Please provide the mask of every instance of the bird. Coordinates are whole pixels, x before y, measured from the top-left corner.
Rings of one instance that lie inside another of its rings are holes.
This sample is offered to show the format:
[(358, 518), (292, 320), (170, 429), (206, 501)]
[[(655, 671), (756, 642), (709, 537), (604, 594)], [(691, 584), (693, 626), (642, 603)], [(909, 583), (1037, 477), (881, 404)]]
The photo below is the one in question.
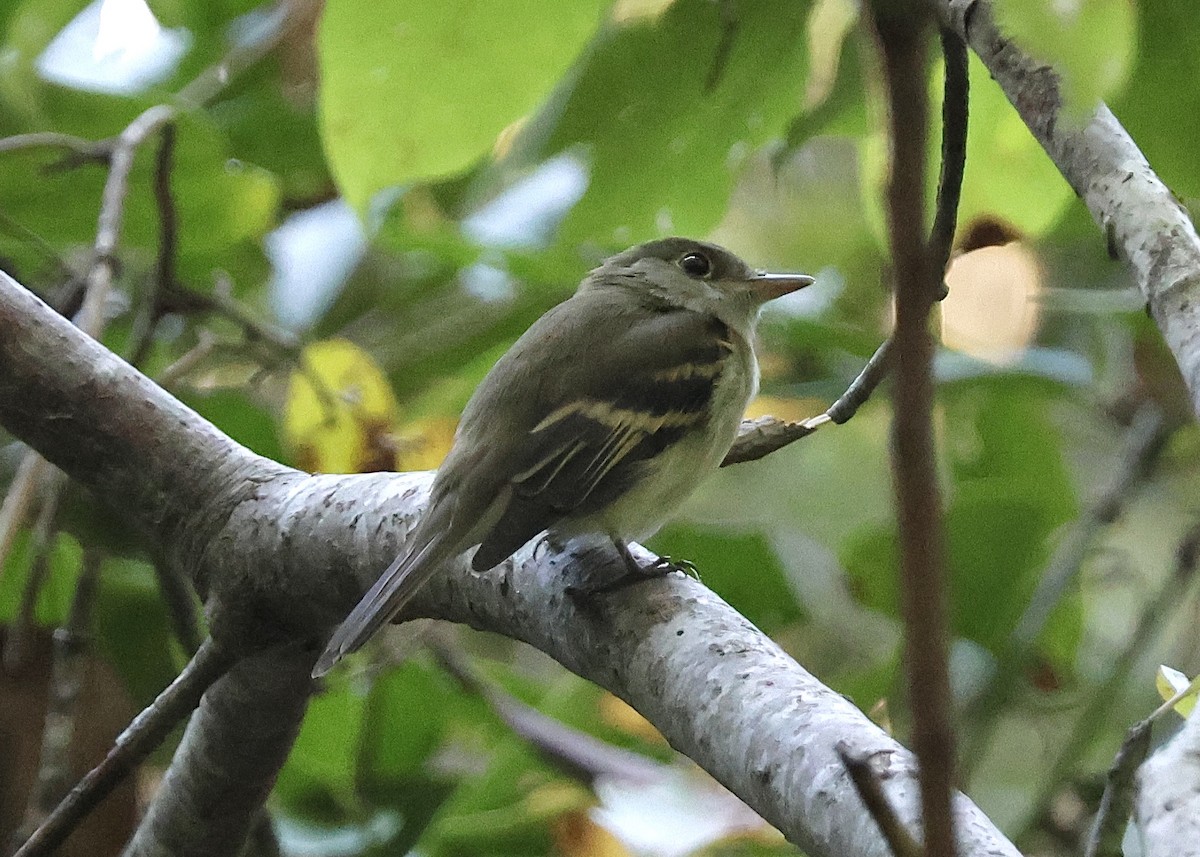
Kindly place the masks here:
[(491, 570), (544, 531), (561, 542), (586, 533), (608, 536), (632, 572), (640, 568), (626, 544), (650, 537), (706, 476), (717, 469), (735, 439), (746, 408), (758, 389), (759, 371), (752, 341), (763, 304), (814, 283), (808, 275), (770, 273), (754, 269), (730, 251), (708, 242), (672, 236), (643, 243), (611, 257), (586, 275), (575, 293), (537, 319), (488, 372), (465, 407), (451, 449), (432, 481), (428, 506), (399, 555), (333, 633), (312, 674), (319, 677), (375, 635), (447, 561), (474, 549), (470, 562), (475, 571)]

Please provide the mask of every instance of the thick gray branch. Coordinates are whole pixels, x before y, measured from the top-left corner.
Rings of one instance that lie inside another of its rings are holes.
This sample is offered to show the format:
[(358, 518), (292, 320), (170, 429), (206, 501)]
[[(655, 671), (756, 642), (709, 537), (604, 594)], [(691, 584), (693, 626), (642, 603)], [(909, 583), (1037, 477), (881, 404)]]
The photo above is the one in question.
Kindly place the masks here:
[(1058, 76), (1052, 68), (1030, 57), (998, 30), (987, 0), (938, 0), (944, 17), (976, 52), (1043, 147), (1088, 208), (1110, 244), (1127, 263), (1187, 383), (1195, 413), (1200, 414), (1200, 239), (1185, 209), (1154, 172), (1138, 147), (1103, 103), (1083, 125), (1063, 113)]
[[(424, 503), (430, 474), (307, 476), (252, 456), (8, 279), (0, 275), (0, 422), (118, 509), (126, 510), (167, 556), (206, 581), (213, 636), (232, 649), (283, 640), (319, 642), (399, 549)], [(844, 698), (825, 687), (710, 591), (690, 579), (672, 577), (624, 589), (582, 608), (565, 594), (565, 584), (611, 573), (608, 554), (578, 543), (563, 553), (527, 551), (486, 576), (470, 573), (461, 563), (448, 569), (413, 603), (412, 615), (438, 616), (525, 640), (625, 699), (650, 719), (679, 750), (690, 755), (811, 855), (888, 855), (888, 849), (845, 773), (835, 747), (842, 741), (855, 756), (871, 758), (900, 819), (916, 830), (918, 807), (914, 759)], [(256, 656), (210, 690), (132, 847), (135, 854), (159, 854), (183, 847), (175, 831), (187, 831), (189, 855), (222, 854), (249, 829), (250, 813), (225, 815), (224, 806), (258, 806), (271, 784), (303, 711), (310, 654)], [(954, 800), (963, 857), (1018, 853), (967, 798)]]
[(1144, 854), (1148, 857), (1200, 857), (1200, 705), (1190, 715), (1184, 726), (1173, 738), (1142, 765), (1137, 778), (1138, 792), (1135, 804), (1135, 821), (1142, 840)]

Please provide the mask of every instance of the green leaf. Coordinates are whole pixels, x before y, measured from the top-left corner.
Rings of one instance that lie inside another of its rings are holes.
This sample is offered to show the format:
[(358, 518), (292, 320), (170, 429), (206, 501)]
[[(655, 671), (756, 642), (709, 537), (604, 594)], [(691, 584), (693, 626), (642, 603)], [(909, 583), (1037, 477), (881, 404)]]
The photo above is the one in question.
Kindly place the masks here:
[(1090, 114), (1098, 102), (1117, 91), (1127, 78), (1136, 49), (1137, 37), (1134, 4), (1126, 0), (1088, 0), (1084, 2), (1062, 2), (1058, 0), (994, 0), (996, 20), (1002, 31), (1031, 55), (1054, 66), (1061, 78), (1065, 106), (1069, 114), (1081, 119)]
[(148, 562), (115, 558), (106, 562), (102, 570), (93, 619), (100, 647), (125, 681), (131, 696), (140, 705), (146, 705), (176, 677), (182, 665), (174, 654), (171, 630), (161, 598), (154, 569)]
[(523, 133), (513, 157), (535, 159), (570, 149), (578, 152), (590, 168), (590, 187), (562, 224), (562, 239), (569, 244), (587, 240), (623, 245), (665, 233), (706, 234), (722, 216), (740, 163), (759, 145), (781, 136), (802, 106), (808, 62), (805, 27), (811, 3), (792, 0), (760, 0), (750, 3), (715, 3), (704, 0), (677, 0), (660, 17), (635, 19), (610, 28), (594, 45), (569, 92), (547, 105)]
[[(1055, 531), (1076, 514), (1074, 491), (1063, 461), (1059, 433), (1046, 413), (1052, 400), (1043, 381), (997, 376), (947, 386), (942, 395), (951, 483), (945, 516), (946, 548), (952, 595), (952, 631), (999, 653), (1025, 607), (1049, 559)], [(868, 606), (892, 616), (898, 615), (897, 573), (899, 557), (893, 524), (868, 524), (844, 543), (840, 554), (859, 599)], [(1042, 652), (1059, 664), (1069, 664), (1081, 636), (1082, 610), (1078, 595), (1071, 595), (1058, 606), (1041, 639)]]
[[(958, 220), (963, 226), (984, 215), (1001, 218), (1021, 232), (1038, 235), (1054, 226), (1075, 195), (980, 60), (972, 52), (969, 69), (971, 83), (969, 127), (966, 162)], [(886, 246), (886, 231), (883, 210), (883, 188), (888, 172), (886, 135), (881, 131), (860, 141), (864, 190), (867, 213), (880, 246)], [(927, 196), (930, 213), (933, 208), (940, 161), (940, 131), (931, 131), (928, 149)], [(942, 81), (940, 69), (930, 82), (935, 104), (940, 104)]]
[(671, 525), (650, 542), (656, 552), (694, 563), (702, 581), (732, 604), (752, 622), (766, 633), (771, 634), (804, 618), (804, 611), (788, 584), (775, 552), (765, 537), (758, 533), (728, 533), (709, 527), (702, 529), (680, 523)]
[(364, 782), (392, 782), (410, 779), (427, 779), (429, 773), (426, 768), (429, 757), (439, 746), (450, 721), (453, 708), (459, 705), (462, 697), (446, 674), (427, 663), (413, 659), (382, 675), (373, 685), (367, 700), (360, 763)]
[(321, 76), (320, 111), (323, 140), (337, 184), (348, 201), (362, 213), (373, 195), (384, 188), (459, 172), (488, 152), (502, 129), (538, 107), (594, 32), (607, 0), (579, 0), (549, 9), (539, 0), (467, 0), (448, 8), (442, 4), (408, 0), (379, 3), (362, 0), (334, 0), (326, 5), (318, 42)]
[(289, 811), (305, 816), (338, 819), (341, 813), (352, 809), (357, 805), (356, 786), (357, 761), (367, 701), (366, 696), (342, 676), (334, 675), (324, 692), (314, 697), (305, 716), (300, 732), (277, 781), (276, 790)]
[[(80, 571), (81, 552), (78, 543), (70, 537), (60, 533), (49, 547), (47, 573), (35, 609), (34, 619), (41, 626), (56, 627), (66, 619)], [(11, 623), (18, 612), (29, 577), (32, 558), (29, 553), (29, 534), (27, 530), (18, 534), (0, 572), (0, 623)]]
[(1196, 110), (1196, 90), (1189, 83), (1200, 79), (1200, 52), (1191, 47), (1200, 44), (1200, 18), (1192, 5), (1172, 0), (1138, 0), (1138, 46), (1132, 78), (1122, 97), (1113, 102), (1113, 111), (1126, 126), (1160, 176), (1176, 193), (1188, 198), (1200, 198), (1200, 171), (1196, 165), (1195, 144), (1200, 138), (1200, 110)]
[[(280, 194), (274, 176), (254, 166), (229, 160), (221, 134), (202, 115), (180, 118), (171, 184), (179, 224), (178, 269), (181, 278), (204, 284), (210, 282), (213, 268), (225, 268), (234, 251), (261, 238), (274, 224)], [(5, 168), (0, 171), (0, 209), (10, 218), (41, 237), (62, 254), (94, 244), (101, 194), (108, 173), (98, 166), (85, 166), (66, 171), (53, 169), (62, 152), (42, 150), (5, 155)], [(152, 138), (139, 149), (126, 196), (120, 246), (123, 251), (139, 249), (147, 263), (158, 250), (160, 220), (151, 191), (157, 140)]]
[(205, 392), (181, 391), (180, 399), (218, 427), (236, 441), (258, 454), (276, 461), (283, 460), (283, 453), (273, 416), (259, 405), (252, 397), (242, 390), (214, 390)]

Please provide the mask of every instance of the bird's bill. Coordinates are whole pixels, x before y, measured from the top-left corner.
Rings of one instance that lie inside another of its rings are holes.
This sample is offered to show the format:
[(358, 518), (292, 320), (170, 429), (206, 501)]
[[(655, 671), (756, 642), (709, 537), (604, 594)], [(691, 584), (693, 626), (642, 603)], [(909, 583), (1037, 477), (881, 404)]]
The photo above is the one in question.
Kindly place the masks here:
[(764, 301), (771, 300), (796, 291), (814, 283), (814, 278), (810, 276), (801, 274), (759, 272), (749, 281), (754, 292)]

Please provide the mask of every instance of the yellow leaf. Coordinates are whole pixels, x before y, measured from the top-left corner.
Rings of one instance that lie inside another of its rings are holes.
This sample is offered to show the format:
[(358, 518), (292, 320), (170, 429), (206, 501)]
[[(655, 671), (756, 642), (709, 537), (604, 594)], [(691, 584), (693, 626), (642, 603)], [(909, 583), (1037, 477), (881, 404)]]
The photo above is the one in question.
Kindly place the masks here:
[(394, 394), (381, 369), (366, 352), (346, 340), (329, 340), (311, 344), (304, 350), (300, 368), (292, 374), (284, 416), (284, 435), (298, 465), (307, 471), (327, 473), (364, 472), (395, 469), (397, 448), (394, 434), (399, 410)]
[(666, 740), (653, 724), (621, 699), (609, 693), (605, 693), (598, 701), (598, 711), (602, 722), (652, 743), (667, 744)]
[(1195, 686), (1195, 681), (1188, 678), (1184, 673), (1161, 664), (1156, 675), (1156, 687), (1161, 697), (1165, 702), (1186, 691), (1192, 690), (1175, 703), (1174, 710), (1186, 719), (1196, 706), (1198, 690)]
[(456, 420), (443, 417), (433, 417), (414, 421), (401, 426), (396, 435), (397, 468), (401, 470), (430, 470), (438, 468), (452, 446), (457, 424)]
[(576, 811), (564, 815), (553, 824), (552, 831), (555, 843), (559, 851), (567, 857), (629, 857), (630, 853), (613, 834), (594, 822), (585, 811)]
[(759, 395), (750, 402), (745, 414), (745, 418), (752, 419), (764, 416), (774, 416), (781, 420), (800, 421), (824, 412), (830, 403), (811, 399), (799, 399), (785, 398), (766, 395)]

